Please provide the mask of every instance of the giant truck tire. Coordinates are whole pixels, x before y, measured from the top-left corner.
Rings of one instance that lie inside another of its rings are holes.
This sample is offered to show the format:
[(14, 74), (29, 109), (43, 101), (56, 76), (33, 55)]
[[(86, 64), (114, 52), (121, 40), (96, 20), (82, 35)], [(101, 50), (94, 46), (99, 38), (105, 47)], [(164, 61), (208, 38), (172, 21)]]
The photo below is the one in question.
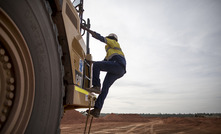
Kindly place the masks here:
[(0, 69), (0, 134), (12, 133), (16, 133), (20, 134), (24, 133), (31, 134), (53, 134), (60, 133), (59, 126), (62, 112), (63, 102), (63, 76), (61, 60), (61, 53), (54, 27), (50, 18), (50, 9), (45, 1), (41, 0), (0, 0)]

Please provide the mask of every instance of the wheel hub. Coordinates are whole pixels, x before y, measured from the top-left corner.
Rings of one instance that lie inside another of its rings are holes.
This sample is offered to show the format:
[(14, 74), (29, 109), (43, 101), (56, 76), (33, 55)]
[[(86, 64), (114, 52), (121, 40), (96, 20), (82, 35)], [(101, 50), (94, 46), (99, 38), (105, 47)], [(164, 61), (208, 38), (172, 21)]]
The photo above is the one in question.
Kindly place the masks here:
[(1, 111), (0, 116), (0, 128), (4, 126), (5, 121), (6, 121), (9, 114), (9, 112), (13, 104), (15, 91), (15, 83), (14, 74), (13, 70), (14, 70), (10, 59), (9, 58), (8, 54), (1, 44), (0, 45), (0, 72), (1, 76), (0, 83), (0, 107)]
[(0, 133), (24, 133), (25, 130), (32, 112), (33, 104), (34, 101), (35, 85), (34, 69), (31, 56), (27, 45), (22, 34), (16, 25), (7, 14), (0, 7), (0, 75), (1, 73), (0, 80)]

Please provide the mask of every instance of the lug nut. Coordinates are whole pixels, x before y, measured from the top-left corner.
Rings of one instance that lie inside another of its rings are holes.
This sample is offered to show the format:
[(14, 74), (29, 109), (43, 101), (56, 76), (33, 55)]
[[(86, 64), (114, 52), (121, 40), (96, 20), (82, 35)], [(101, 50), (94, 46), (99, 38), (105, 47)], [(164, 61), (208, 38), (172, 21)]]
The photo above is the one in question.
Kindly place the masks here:
[(4, 55), (5, 54), (5, 50), (4, 49), (0, 49), (0, 55)]
[(13, 77), (11, 77), (10, 79), (9, 77), (8, 83), (13, 84), (15, 81)]
[(12, 66), (11, 63), (7, 63), (4, 65), (5, 69), (11, 69)]
[(9, 91), (14, 91), (15, 87), (14, 85), (10, 85), (8, 88)]
[(12, 99), (14, 96), (15, 95), (11, 92), (10, 91), (7, 95), (8, 99)]
[(1, 122), (5, 122), (6, 118), (5, 115), (1, 115), (0, 120)]
[(8, 112), (7, 108), (4, 108), (2, 111), (2, 113), (6, 114)]
[(6, 63), (7, 62), (9, 61), (9, 57), (8, 56), (4, 56), (3, 59)]
[(12, 105), (12, 101), (10, 100), (6, 100), (5, 103), (6, 106), (10, 107)]

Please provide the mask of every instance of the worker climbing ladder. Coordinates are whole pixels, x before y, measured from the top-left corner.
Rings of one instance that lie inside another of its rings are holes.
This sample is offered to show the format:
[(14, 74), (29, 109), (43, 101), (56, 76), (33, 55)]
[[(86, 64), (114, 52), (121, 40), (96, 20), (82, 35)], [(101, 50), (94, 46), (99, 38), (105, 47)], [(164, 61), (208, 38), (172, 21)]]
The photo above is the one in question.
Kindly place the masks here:
[[(91, 127), (93, 122), (93, 117), (90, 113), (91, 111), (91, 107), (94, 103), (96, 100), (96, 95), (94, 93), (90, 92), (87, 91), (77, 86), (75, 86), (75, 90), (84, 94), (88, 96), (89, 104), (88, 106), (89, 108), (87, 116), (85, 125), (84, 134), (86, 134), (87, 133), (87, 129), (88, 127), (88, 134), (90, 134)], [(89, 129), (88, 126), (88, 122), (90, 118), (90, 120)]]

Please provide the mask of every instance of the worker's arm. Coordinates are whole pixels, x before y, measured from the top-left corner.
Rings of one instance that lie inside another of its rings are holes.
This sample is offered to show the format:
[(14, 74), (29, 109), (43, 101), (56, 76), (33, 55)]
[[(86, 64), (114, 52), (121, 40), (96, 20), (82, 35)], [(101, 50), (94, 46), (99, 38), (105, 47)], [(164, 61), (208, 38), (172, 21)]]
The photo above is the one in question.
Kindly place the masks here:
[(106, 42), (105, 38), (98, 33), (94, 32), (94, 34), (92, 34), (92, 38), (93, 37), (101, 41), (102, 42), (106, 43)]
[(89, 29), (82, 25), (81, 24), (81, 28), (88, 31), (92, 36), (93, 37), (101, 41), (102, 42), (106, 43), (106, 39), (98, 33), (96, 33), (96, 32)]

